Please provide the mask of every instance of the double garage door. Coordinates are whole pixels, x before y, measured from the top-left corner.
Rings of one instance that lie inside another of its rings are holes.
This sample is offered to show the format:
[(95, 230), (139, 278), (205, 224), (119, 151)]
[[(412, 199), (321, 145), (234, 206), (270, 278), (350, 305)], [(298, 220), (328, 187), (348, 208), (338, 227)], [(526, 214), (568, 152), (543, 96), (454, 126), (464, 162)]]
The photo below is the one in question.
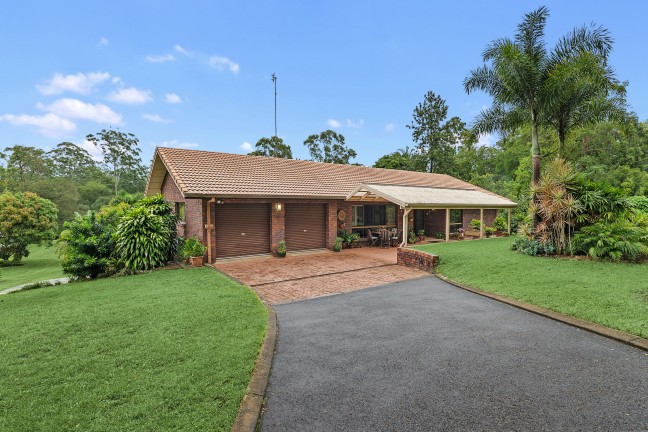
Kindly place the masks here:
[[(257, 254), (269, 253), (271, 246), (271, 204), (224, 204), (216, 206), (215, 220), (216, 258)], [(285, 209), (285, 238), (288, 250), (296, 250), (318, 248), (323, 248), (326, 244), (326, 206), (322, 204), (286, 204)]]

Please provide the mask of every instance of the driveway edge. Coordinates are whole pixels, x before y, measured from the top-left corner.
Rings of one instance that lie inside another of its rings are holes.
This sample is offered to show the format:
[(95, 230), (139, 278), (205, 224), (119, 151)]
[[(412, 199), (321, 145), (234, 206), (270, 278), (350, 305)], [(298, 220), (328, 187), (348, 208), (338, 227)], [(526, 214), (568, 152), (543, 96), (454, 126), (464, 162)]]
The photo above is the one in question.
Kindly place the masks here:
[(648, 351), (648, 339), (627, 333), (577, 318), (566, 315), (534, 305), (496, 294), (491, 293), (475, 288), (458, 283), (440, 274), (435, 274), (436, 277), (454, 286), (510, 305), (551, 319), (613, 339), (643, 350)]
[(269, 305), (265, 304), (268, 314), (266, 332), (246, 393), (242, 401), (235, 421), (232, 428), (232, 432), (255, 432), (260, 418), (265, 392), (268, 383), (277, 337), (277, 322), (276, 311)]

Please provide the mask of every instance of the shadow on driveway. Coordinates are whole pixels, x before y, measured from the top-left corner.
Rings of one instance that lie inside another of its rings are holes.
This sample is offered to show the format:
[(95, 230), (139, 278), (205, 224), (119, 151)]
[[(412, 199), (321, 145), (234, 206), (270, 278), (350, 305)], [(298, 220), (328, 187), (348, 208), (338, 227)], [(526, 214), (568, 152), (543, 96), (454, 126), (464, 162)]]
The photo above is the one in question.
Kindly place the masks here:
[(454, 287), (434, 277), (427, 277), (339, 295), (276, 306), (279, 322), (279, 338), (261, 426), (262, 431), (292, 430), (307, 431), (351, 430), (355, 431), (418, 430), (646, 430), (648, 426), (648, 356), (645, 352)]

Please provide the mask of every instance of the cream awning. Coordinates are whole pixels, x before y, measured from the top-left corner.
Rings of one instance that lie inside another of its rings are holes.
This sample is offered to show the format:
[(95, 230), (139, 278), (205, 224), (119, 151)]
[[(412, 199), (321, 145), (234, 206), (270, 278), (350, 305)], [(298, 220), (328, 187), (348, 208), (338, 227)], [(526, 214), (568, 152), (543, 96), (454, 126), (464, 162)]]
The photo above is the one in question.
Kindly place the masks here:
[(501, 196), (480, 190), (472, 189), (459, 189), (426, 187), (374, 184), (363, 184), (345, 198), (351, 202), (376, 201), (386, 200), (405, 208), (431, 209), (437, 208), (515, 208), (517, 204)]

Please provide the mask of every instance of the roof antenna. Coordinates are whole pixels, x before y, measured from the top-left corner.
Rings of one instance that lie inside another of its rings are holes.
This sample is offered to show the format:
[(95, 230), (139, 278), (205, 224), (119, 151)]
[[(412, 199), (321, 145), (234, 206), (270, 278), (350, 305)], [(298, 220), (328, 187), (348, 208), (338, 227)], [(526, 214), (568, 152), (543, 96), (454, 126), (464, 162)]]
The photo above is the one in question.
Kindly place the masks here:
[(276, 86), (277, 78), (275, 73), (273, 73), (272, 76), (272, 80), (274, 84), (274, 120), (275, 132), (274, 136), (276, 137), (277, 135), (277, 95)]

